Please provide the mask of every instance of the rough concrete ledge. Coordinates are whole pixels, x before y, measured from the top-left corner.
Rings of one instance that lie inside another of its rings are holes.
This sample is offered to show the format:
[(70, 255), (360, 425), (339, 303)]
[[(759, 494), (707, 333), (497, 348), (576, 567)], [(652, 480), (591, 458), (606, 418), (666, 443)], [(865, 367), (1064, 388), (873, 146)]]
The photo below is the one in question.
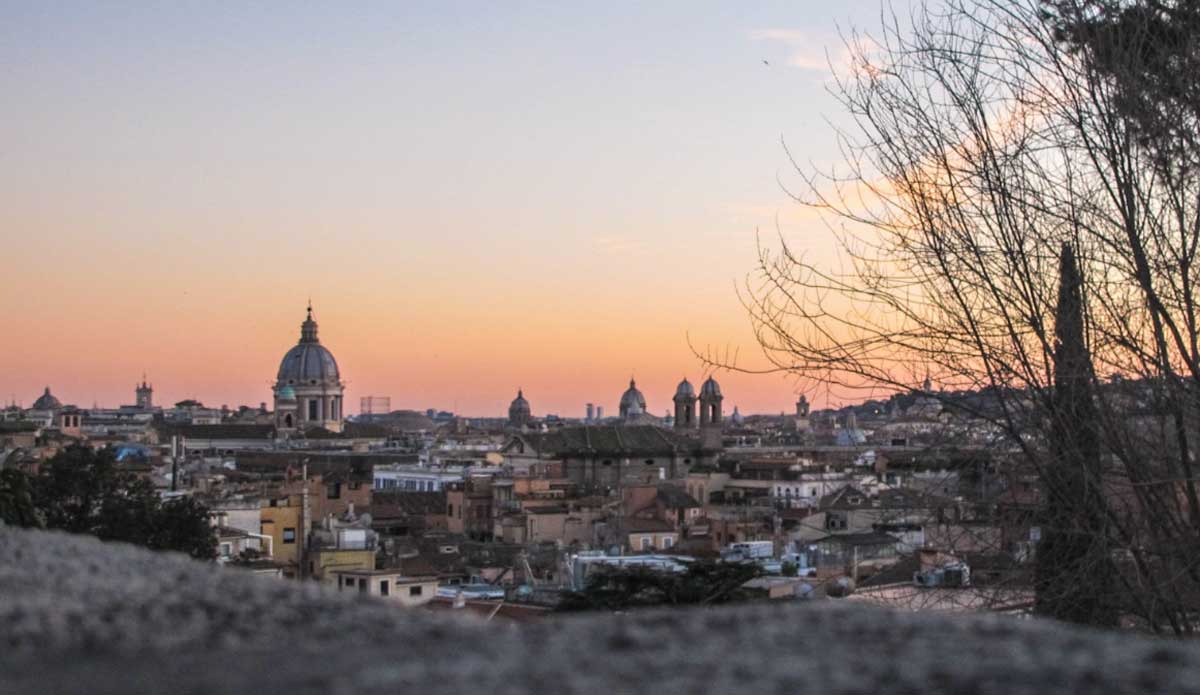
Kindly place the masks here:
[(832, 601), (820, 604), (770, 605), (562, 617), (530, 625), (501, 625), (439, 612), (412, 611), (302, 585), (249, 575), (121, 544), (105, 544), (88, 537), (0, 528), (0, 693), (366, 693), (370, 692), (461, 693), (817, 693), (1135, 693), (1200, 691), (1200, 645), (1075, 629), (1045, 622), (994, 616), (952, 616), (890, 612)]

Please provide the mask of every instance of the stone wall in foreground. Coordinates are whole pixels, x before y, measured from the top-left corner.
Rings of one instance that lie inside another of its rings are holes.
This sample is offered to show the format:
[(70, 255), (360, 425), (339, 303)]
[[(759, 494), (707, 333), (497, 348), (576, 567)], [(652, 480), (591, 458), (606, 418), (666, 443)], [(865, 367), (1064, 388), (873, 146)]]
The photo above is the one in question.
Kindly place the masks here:
[(445, 612), (411, 611), (306, 585), (274, 580), (86, 537), (0, 528), (0, 693), (381, 693), (544, 693), (550, 694), (852, 693), (1132, 693), (1200, 691), (1200, 646), (1120, 634), (1103, 634), (1037, 621), (1001, 617), (895, 613), (842, 603), (748, 605), (723, 608), (570, 616), (524, 625), (487, 623)]

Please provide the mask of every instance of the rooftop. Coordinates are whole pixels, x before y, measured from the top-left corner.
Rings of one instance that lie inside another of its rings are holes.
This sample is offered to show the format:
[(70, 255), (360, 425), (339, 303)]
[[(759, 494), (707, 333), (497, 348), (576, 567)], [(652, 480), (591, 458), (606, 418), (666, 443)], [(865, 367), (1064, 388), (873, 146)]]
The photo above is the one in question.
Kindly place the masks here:
[(397, 569), (374, 569), (370, 570), (358, 569), (335, 569), (330, 572), (337, 575), (360, 577), (394, 577), (395, 583), (425, 583), (438, 580), (437, 576), (405, 576)]
[(836, 534), (823, 537), (816, 541), (818, 543), (825, 543), (830, 542), (847, 546), (888, 545), (897, 543), (898, 539), (886, 533), (872, 532), (864, 532), (862, 533)]
[(569, 455), (626, 456), (651, 455), (665, 455), (698, 451), (700, 443), (653, 425), (614, 425), (566, 427), (545, 433), (531, 433), (518, 435), (543, 456)]

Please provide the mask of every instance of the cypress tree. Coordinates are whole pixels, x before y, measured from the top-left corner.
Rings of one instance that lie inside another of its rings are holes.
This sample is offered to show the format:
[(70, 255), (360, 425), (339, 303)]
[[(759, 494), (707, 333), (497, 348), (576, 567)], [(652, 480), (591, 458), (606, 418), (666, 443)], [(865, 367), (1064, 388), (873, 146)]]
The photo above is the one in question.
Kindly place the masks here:
[(1051, 455), (1042, 472), (1045, 492), (1041, 539), (1036, 550), (1035, 583), (1035, 613), (1060, 620), (1096, 626), (1113, 626), (1118, 622), (1113, 590), (1115, 571), (1109, 549), (1102, 478), (1099, 417), (1094, 399), (1094, 375), (1085, 337), (1083, 282), (1072, 246), (1063, 244), (1060, 259), (1060, 286), (1055, 318), (1054, 387), (1049, 403), (1048, 448)]

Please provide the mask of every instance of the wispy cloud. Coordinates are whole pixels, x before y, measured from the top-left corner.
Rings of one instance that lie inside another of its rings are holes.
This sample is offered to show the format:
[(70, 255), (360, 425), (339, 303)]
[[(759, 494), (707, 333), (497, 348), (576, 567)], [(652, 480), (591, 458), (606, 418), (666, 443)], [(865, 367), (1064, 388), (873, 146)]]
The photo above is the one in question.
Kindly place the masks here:
[(790, 201), (785, 201), (777, 204), (765, 203), (734, 203), (721, 206), (717, 210), (733, 223), (740, 225), (749, 225), (768, 227), (777, 222), (782, 225), (804, 222), (820, 221), (820, 214), (815, 210)]
[(598, 235), (592, 239), (595, 247), (602, 252), (619, 255), (637, 255), (645, 250), (645, 241), (639, 238), (616, 235)]
[(810, 39), (811, 35), (801, 30), (783, 29), (764, 29), (751, 31), (751, 38), (757, 40), (767, 40), (793, 42), (797, 42)]
[(791, 67), (806, 71), (828, 73), (831, 67), (835, 70), (849, 62), (849, 55), (840, 39), (803, 30), (793, 29), (762, 29), (750, 31), (750, 38), (755, 41), (782, 44), (789, 54), (783, 63)]

